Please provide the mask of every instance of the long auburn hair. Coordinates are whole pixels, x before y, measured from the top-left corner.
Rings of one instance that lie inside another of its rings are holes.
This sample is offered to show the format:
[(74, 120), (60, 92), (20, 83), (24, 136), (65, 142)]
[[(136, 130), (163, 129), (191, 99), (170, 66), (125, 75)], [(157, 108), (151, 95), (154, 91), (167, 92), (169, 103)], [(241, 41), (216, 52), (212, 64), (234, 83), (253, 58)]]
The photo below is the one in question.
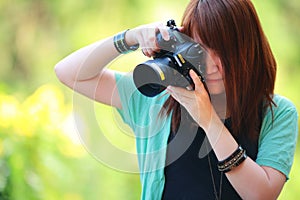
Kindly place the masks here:
[[(235, 136), (243, 135), (254, 140), (258, 138), (264, 111), (268, 106), (272, 111), (272, 104), (276, 105), (272, 102), (276, 73), (276, 62), (266, 37), (262, 29), (258, 16), (252, 3), (250, 0), (191, 0), (185, 10), (182, 21), (183, 33), (193, 38), (196, 35), (201, 38), (203, 45), (213, 50), (220, 57), (224, 72), (225, 78), (224, 82), (227, 101), (227, 110), (229, 110), (232, 123), (232, 134)], [(180, 122), (181, 114), (180, 104), (170, 96), (164, 104), (168, 116), (172, 111), (172, 131), (176, 132)]]

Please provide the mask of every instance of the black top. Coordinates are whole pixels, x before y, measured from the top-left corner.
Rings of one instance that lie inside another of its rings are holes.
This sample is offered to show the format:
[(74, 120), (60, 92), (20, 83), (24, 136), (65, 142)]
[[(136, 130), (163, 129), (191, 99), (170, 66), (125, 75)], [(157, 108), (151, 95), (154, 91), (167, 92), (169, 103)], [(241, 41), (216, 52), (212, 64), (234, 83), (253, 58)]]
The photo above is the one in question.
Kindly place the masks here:
[[(165, 200), (212, 200), (216, 199), (215, 191), (217, 192), (217, 196), (219, 197), (221, 172), (218, 171), (217, 166), (218, 161), (215, 154), (210, 145), (202, 128), (199, 127), (194, 134), (192, 132), (188, 133), (178, 134), (175, 135), (171, 133), (169, 139), (169, 143), (167, 151), (167, 157), (165, 171), (165, 185), (162, 199)], [(241, 199), (228, 180), (225, 174), (222, 175), (221, 199), (229, 200)], [(255, 160), (257, 155), (257, 142), (251, 142), (242, 138), (235, 138), (240, 145), (245, 149), (248, 156)], [(225, 120), (225, 126), (230, 130), (231, 124), (230, 120)], [(190, 141), (191, 145), (187, 145), (187, 149), (186, 151), (182, 151), (182, 147), (189, 143), (187, 142)], [(179, 158), (179, 151), (184, 152)], [(210, 169), (209, 160), (211, 164), (211, 171)]]

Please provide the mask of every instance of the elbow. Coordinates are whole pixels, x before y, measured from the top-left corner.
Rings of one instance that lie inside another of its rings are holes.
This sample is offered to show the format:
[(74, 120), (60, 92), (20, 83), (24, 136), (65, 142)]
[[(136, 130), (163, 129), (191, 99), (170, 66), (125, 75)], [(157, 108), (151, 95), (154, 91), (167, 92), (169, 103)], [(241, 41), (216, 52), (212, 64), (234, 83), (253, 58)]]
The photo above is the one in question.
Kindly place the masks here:
[(276, 196), (272, 194), (268, 195), (264, 194), (254, 194), (256, 195), (251, 195), (251, 197), (247, 197), (244, 199), (248, 199), (250, 200), (254, 199), (259, 200), (267, 200), (265, 199), (272, 200), (276, 200), (278, 196)]
[(62, 71), (61, 67), (59, 63), (57, 63), (54, 68), (54, 72), (55, 72), (57, 78), (61, 81), (62, 81)]
[(276, 200), (278, 197), (280, 193), (280, 190), (279, 192), (275, 190), (272, 188), (267, 188), (261, 187), (265, 189), (252, 190), (248, 195), (244, 195), (243, 199), (247, 199), (252, 200), (252, 199), (261, 200), (267, 200), (265, 199), (272, 200)]
[(67, 80), (71, 78), (69, 77), (68, 76), (66, 72), (66, 70), (64, 66), (61, 62), (60, 62), (56, 64), (54, 68), (54, 69), (56, 76), (60, 82), (61, 82), (66, 85), (68, 85), (66, 84), (70, 81)]

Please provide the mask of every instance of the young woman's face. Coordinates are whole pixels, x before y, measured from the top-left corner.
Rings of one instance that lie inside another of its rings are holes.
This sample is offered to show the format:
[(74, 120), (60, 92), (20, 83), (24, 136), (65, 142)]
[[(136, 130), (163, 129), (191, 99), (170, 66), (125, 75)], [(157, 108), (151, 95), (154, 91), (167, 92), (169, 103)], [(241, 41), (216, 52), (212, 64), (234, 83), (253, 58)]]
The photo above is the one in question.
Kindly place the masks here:
[(202, 41), (198, 35), (194, 35), (193, 39), (203, 47), (207, 54), (206, 63), (206, 69), (204, 77), (208, 89), (210, 94), (213, 95), (221, 94), (225, 92), (224, 77), (223, 67), (221, 61), (220, 57), (217, 55), (215, 51), (205, 46)]
[(225, 92), (224, 79), (223, 67), (221, 61), (219, 57), (214, 51), (210, 49), (206, 49), (208, 55), (206, 59), (206, 65), (205, 78), (206, 84), (211, 95), (213, 95), (220, 94)]

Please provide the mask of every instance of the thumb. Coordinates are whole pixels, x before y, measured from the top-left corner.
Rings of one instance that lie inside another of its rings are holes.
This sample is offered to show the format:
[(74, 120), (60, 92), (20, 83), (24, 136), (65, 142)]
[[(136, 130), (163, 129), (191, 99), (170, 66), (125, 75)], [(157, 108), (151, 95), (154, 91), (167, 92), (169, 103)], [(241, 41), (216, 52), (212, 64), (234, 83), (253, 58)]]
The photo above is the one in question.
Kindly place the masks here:
[(189, 71), (189, 73), (195, 85), (195, 91), (200, 90), (201, 90), (205, 89), (203, 84), (196, 72), (192, 69)]
[(181, 27), (177, 27), (180, 32), (184, 32), (184, 27), (183, 26)]

